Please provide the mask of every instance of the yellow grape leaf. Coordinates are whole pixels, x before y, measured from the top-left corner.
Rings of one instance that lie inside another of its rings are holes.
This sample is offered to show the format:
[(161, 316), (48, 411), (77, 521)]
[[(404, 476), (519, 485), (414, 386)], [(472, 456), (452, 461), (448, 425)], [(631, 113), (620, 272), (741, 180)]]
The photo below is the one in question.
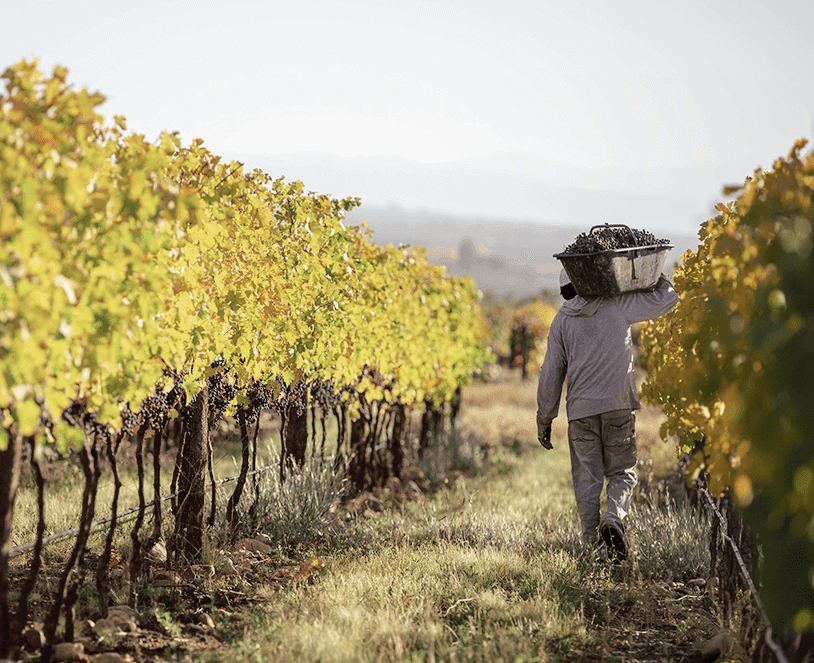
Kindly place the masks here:
[(15, 408), (15, 418), (20, 428), (20, 431), (23, 436), (29, 436), (33, 435), (38, 425), (40, 417), (40, 408), (38, 404), (30, 400), (26, 400), (17, 404)]
[(63, 421), (56, 421), (53, 432), (57, 447), (62, 453), (71, 446), (77, 448), (81, 446), (85, 438), (84, 433), (80, 430)]
[(46, 395), (45, 402), (49, 413), (52, 419), (57, 421), (60, 417), (62, 412), (70, 403), (70, 399), (63, 390), (50, 389), (46, 389)]
[(235, 375), (237, 376), (239, 383), (244, 384), (248, 382), (250, 377), (250, 372), (243, 363), (239, 363), (234, 366)]

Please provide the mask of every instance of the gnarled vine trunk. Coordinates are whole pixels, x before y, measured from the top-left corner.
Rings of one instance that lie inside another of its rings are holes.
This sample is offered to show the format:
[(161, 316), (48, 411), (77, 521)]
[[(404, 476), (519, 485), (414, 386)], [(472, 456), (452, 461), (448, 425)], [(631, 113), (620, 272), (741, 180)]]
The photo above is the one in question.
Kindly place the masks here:
[(21, 472), (23, 445), (23, 438), (19, 431), (6, 431), (8, 443), (5, 449), (0, 449), (0, 659), (9, 659), (18, 635), (12, 632), (9, 605), (8, 561), (9, 557), (14, 505)]
[(350, 427), (348, 475), (350, 482), (356, 492), (360, 492), (366, 488), (367, 478), (366, 474), (367, 452), (371, 419), (367, 402), (360, 395), (360, 406), (358, 419), (352, 421)]
[(393, 416), (391, 434), (388, 445), (392, 464), (392, 476), (400, 477), (403, 468), (404, 460), (404, 452), (403, 443), (406, 430), (407, 416), (406, 407), (401, 403), (393, 405)]
[(208, 420), (208, 388), (205, 384), (203, 390), (194, 397), (182, 452), (178, 459), (178, 507), (176, 524), (171, 547), (174, 555), (191, 561), (197, 558), (203, 550), (204, 536), (205, 482), (207, 460), (207, 442), (209, 435)]
[(286, 469), (295, 467), (301, 468), (305, 465), (308, 439), (307, 413), (308, 409), (295, 404), (288, 406), (285, 417), (285, 427), (282, 439), (282, 457), (281, 462), (283, 477)]

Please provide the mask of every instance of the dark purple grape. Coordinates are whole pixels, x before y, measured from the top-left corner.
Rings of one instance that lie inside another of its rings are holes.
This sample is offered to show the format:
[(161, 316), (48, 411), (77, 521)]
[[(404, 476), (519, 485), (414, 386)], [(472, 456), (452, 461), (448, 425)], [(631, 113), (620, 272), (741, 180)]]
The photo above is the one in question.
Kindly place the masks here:
[(594, 253), (603, 251), (637, 247), (670, 244), (669, 240), (656, 238), (653, 234), (647, 231), (632, 228), (607, 226), (594, 229), (593, 232), (579, 234), (574, 241), (562, 251), (566, 254), (579, 254)]

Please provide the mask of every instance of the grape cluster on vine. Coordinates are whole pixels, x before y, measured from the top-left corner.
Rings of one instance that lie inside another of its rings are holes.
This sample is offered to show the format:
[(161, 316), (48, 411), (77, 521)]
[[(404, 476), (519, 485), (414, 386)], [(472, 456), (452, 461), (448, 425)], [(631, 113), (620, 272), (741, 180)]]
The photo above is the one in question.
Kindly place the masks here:
[(580, 233), (573, 242), (562, 251), (566, 254), (579, 254), (594, 253), (609, 250), (671, 244), (669, 240), (656, 238), (653, 234), (648, 231), (631, 228), (609, 226), (595, 229), (588, 233)]
[(169, 403), (166, 395), (159, 387), (155, 392), (142, 401), (141, 406), (142, 419), (149, 429), (156, 431), (163, 429), (166, 422), (169, 409)]
[(83, 401), (73, 400), (67, 408), (62, 412), (62, 417), (65, 422), (81, 430), (87, 435), (91, 435), (96, 432), (97, 424), (97, 419), (96, 414), (88, 411)]
[(207, 378), (209, 393), (209, 426), (213, 425), (222, 419), (228, 407), (235, 397), (236, 393), (236, 388), (234, 384), (229, 383), (227, 377), (232, 368), (225, 364), (223, 358), (218, 358), (210, 365), (217, 371)]
[[(96, 413), (88, 411), (85, 402), (78, 400), (73, 400), (63, 412), (61, 417), (63, 421), (79, 429), (87, 436), (93, 439), (95, 444), (101, 444), (107, 440), (111, 434), (111, 429), (108, 423), (104, 423), (99, 421)], [(43, 412), (40, 418), (41, 423), (53, 433), (54, 429), (54, 423), (48, 415)]]
[(297, 413), (299, 417), (304, 413), (307, 402), (307, 396), (306, 398), (308, 384), (306, 380), (302, 379), (291, 385), (287, 385), (281, 377), (277, 375), (276, 379), (280, 386), (280, 393), (277, 399), (271, 406), (280, 414), (283, 414), (291, 408), (295, 406), (298, 408)]
[(245, 420), (249, 424), (254, 423), (257, 419), (262, 408), (271, 406), (273, 397), (273, 391), (267, 387), (264, 382), (258, 380), (249, 385), (246, 391), (246, 395), (249, 401), (248, 406), (240, 408)]
[(311, 390), (311, 395), (312, 401), (320, 405), (324, 411), (330, 411), (341, 402), (341, 390), (337, 392), (334, 386), (334, 381), (332, 380), (319, 380), (313, 383)]
[(129, 406), (121, 407), (122, 427), (122, 431), (128, 436), (133, 436), (142, 423), (142, 413), (137, 414), (132, 411)]

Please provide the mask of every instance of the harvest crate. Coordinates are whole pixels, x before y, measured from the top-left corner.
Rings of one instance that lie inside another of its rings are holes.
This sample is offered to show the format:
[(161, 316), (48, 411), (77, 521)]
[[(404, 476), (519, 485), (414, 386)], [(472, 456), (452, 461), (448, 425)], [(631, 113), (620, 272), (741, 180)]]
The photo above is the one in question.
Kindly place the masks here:
[[(662, 272), (666, 257), (673, 244), (658, 244), (636, 247), (604, 250), (598, 252), (577, 254), (569, 253), (553, 254), (562, 264), (578, 294), (585, 298), (604, 296), (612, 296), (628, 292), (649, 291), (654, 289)], [(608, 225), (592, 227), (590, 232)]]

